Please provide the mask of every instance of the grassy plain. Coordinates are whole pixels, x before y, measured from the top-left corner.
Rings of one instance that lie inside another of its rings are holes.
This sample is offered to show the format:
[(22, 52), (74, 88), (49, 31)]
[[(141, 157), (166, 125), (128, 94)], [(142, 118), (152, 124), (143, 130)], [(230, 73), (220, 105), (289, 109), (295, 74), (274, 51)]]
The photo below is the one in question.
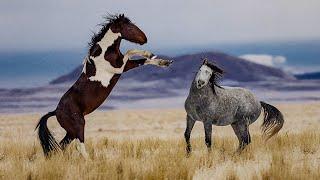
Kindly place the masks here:
[[(124, 110), (115, 110), (103, 112), (96, 112), (86, 117), (86, 147), (91, 160), (84, 160), (77, 151), (73, 142), (65, 153), (57, 153), (47, 160), (43, 155), (34, 130), (36, 124), (41, 114), (28, 114), (0, 115), (0, 179), (320, 179), (320, 103), (298, 103), (294, 104), (281, 104), (275, 105), (284, 113), (285, 123), (280, 133), (266, 143), (262, 140), (259, 128), (262, 122), (262, 117), (250, 127), (252, 138), (252, 143), (241, 155), (235, 154), (238, 143), (231, 127), (213, 127), (213, 151), (209, 154), (205, 147), (203, 125), (197, 122), (191, 136), (193, 148), (193, 153), (188, 159), (185, 155), (185, 146), (183, 136), (185, 125), (185, 113), (183, 109)], [(64, 131), (53, 117), (49, 119), (49, 127), (54, 133), (59, 141), (64, 135)]]

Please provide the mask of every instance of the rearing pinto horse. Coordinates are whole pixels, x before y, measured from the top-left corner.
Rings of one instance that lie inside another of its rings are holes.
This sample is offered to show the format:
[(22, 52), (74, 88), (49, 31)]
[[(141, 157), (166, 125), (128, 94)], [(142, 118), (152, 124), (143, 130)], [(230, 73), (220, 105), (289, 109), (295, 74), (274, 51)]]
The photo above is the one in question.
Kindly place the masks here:
[[(75, 139), (79, 140), (76, 147), (84, 158), (88, 158), (84, 143), (84, 136), (85, 120), (84, 116), (92, 112), (102, 104), (108, 96), (119, 79), (122, 73), (142, 65), (150, 64), (165, 67), (169, 66), (173, 61), (158, 59), (151, 52), (138, 50), (129, 50), (124, 56), (120, 51), (120, 44), (122, 39), (142, 45), (147, 43), (147, 37), (143, 32), (126, 17), (123, 15), (114, 15), (107, 18), (107, 23), (103, 25), (99, 33), (94, 35), (91, 42), (88, 54), (84, 61), (83, 71), (78, 79), (73, 85), (62, 97), (57, 107), (54, 111), (48, 113), (41, 118), (36, 128), (38, 128), (38, 134), (45, 156), (49, 155), (51, 151), (64, 149)], [(56, 116), (59, 123), (67, 132), (64, 138), (58, 144), (57, 142), (47, 127), (47, 119), (52, 116)], [(130, 60), (130, 56), (140, 56), (144, 59)]]

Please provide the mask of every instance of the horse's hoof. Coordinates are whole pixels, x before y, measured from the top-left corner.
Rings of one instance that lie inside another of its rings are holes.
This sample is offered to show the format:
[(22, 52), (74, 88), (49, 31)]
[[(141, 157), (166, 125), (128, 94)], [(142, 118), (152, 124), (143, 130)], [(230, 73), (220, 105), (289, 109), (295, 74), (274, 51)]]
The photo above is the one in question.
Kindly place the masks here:
[(156, 59), (158, 57), (152, 53), (151, 52), (150, 59)]
[(191, 155), (191, 149), (190, 151), (186, 151), (186, 158), (189, 158)]
[(186, 149), (186, 156), (187, 158), (191, 156), (192, 148), (189, 146), (187, 146)]
[(166, 67), (170, 66), (173, 62), (172, 60), (162, 60), (159, 62), (159, 66)]
[(189, 158), (191, 156), (191, 152), (187, 152), (186, 154), (186, 158)]
[(244, 148), (238, 148), (235, 152), (234, 154), (239, 155), (244, 151)]

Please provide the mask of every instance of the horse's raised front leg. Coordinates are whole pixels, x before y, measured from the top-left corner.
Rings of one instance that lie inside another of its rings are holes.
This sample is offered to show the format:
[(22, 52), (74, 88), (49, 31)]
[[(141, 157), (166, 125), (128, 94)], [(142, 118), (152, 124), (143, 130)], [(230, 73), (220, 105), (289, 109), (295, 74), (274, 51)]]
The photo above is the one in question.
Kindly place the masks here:
[(239, 152), (239, 153), (251, 142), (251, 138), (250, 136), (248, 124), (244, 121), (238, 121), (232, 124), (231, 125), (239, 141), (239, 146), (237, 152)]
[(205, 143), (207, 147), (209, 152), (211, 152), (212, 138), (212, 122), (210, 121), (206, 121), (204, 122), (205, 138)]
[(151, 58), (157, 57), (152, 53), (150, 52), (145, 50), (131, 49), (132, 50), (128, 50), (125, 54), (124, 56), (127, 56), (129, 58), (132, 56), (139, 56), (144, 57), (148, 59), (153, 59)]
[(149, 60), (151, 59), (139, 59), (137, 60), (131, 60), (127, 61), (126, 66), (125, 64), (124, 71), (122, 72), (126, 72), (137, 67), (148, 64), (152, 64), (157, 65), (161, 67), (166, 67), (168, 66), (173, 62), (168, 60), (155, 59)]
[(186, 147), (187, 155), (189, 155), (190, 154), (192, 150), (190, 140), (190, 135), (195, 123), (195, 122), (192, 118), (187, 115), (186, 122), (187, 120), (186, 129), (184, 135), (186, 143)]
[[(131, 69), (144, 65), (149, 65), (147, 64), (163, 67), (167, 67), (174, 61), (169, 60), (165, 60), (157, 58), (156, 57), (154, 54), (148, 51), (142, 50), (133, 49), (128, 51), (127, 51), (123, 58), (123, 61), (127, 63), (126, 64), (124, 68), (124, 72), (125, 72)], [(129, 60), (131, 59), (129, 58), (133, 56), (141, 56), (145, 58), (141, 59)]]
[(145, 65), (146, 64), (154, 65), (162, 67), (167, 67), (174, 61), (169, 60), (165, 60), (156, 58), (157, 59), (148, 59), (145, 61)]

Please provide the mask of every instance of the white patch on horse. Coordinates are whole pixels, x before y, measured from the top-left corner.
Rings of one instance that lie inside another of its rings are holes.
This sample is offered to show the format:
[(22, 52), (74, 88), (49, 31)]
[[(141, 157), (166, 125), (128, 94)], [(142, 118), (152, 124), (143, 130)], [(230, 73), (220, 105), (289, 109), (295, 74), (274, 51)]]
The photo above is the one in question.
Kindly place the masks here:
[(113, 73), (108, 72), (104, 72), (102, 73), (97, 75), (97, 74), (94, 76), (89, 77), (89, 80), (92, 81), (98, 81), (100, 82), (102, 86), (107, 87), (108, 87), (108, 86), (110, 83), (110, 81), (114, 75)]
[(76, 148), (82, 156), (86, 159), (90, 158), (89, 157), (88, 153), (86, 151), (84, 143), (81, 143), (77, 138), (77, 142), (75, 143), (77, 143)]
[[(94, 76), (89, 77), (90, 82), (91, 81), (99, 81), (104, 87), (108, 87), (110, 83), (110, 81), (114, 75), (115, 74), (120, 74), (124, 71), (123, 70), (126, 63), (125, 61), (121, 68), (114, 68), (108, 61), (104, 59), (104, 55), (108, 48), (109, 47), (114, 44), (114, 41), (118, 39), (122, 35), (119, 33), (115, 33), (110, 29), (109, 29), (102, 39), (98, 42), (97, 43), (101, 48), (102, 49), (102, 53), (98, 56), (96, 57), (90, 56), (90, 59), (94, 62), (96, 70), (96, 72)], [(89, 61), (89, 57), (85, 59), (85, 62), (83, 70), (84, 74), (86, 71), (86, 67), (85, 69), (86, 63), (90, 62)]]
[[(121, 33), (115, 33), (111, 31), (113, 30), (109, 29), (105, 34), (103, 38), (98, 42), (97, 43), (101, 48), (103, 53), (104, 52), (115, 42), (113, 41), (117, 40), (120, 36), (121, 38)], [(101, 54), (100, 55), (101, 57)]]

